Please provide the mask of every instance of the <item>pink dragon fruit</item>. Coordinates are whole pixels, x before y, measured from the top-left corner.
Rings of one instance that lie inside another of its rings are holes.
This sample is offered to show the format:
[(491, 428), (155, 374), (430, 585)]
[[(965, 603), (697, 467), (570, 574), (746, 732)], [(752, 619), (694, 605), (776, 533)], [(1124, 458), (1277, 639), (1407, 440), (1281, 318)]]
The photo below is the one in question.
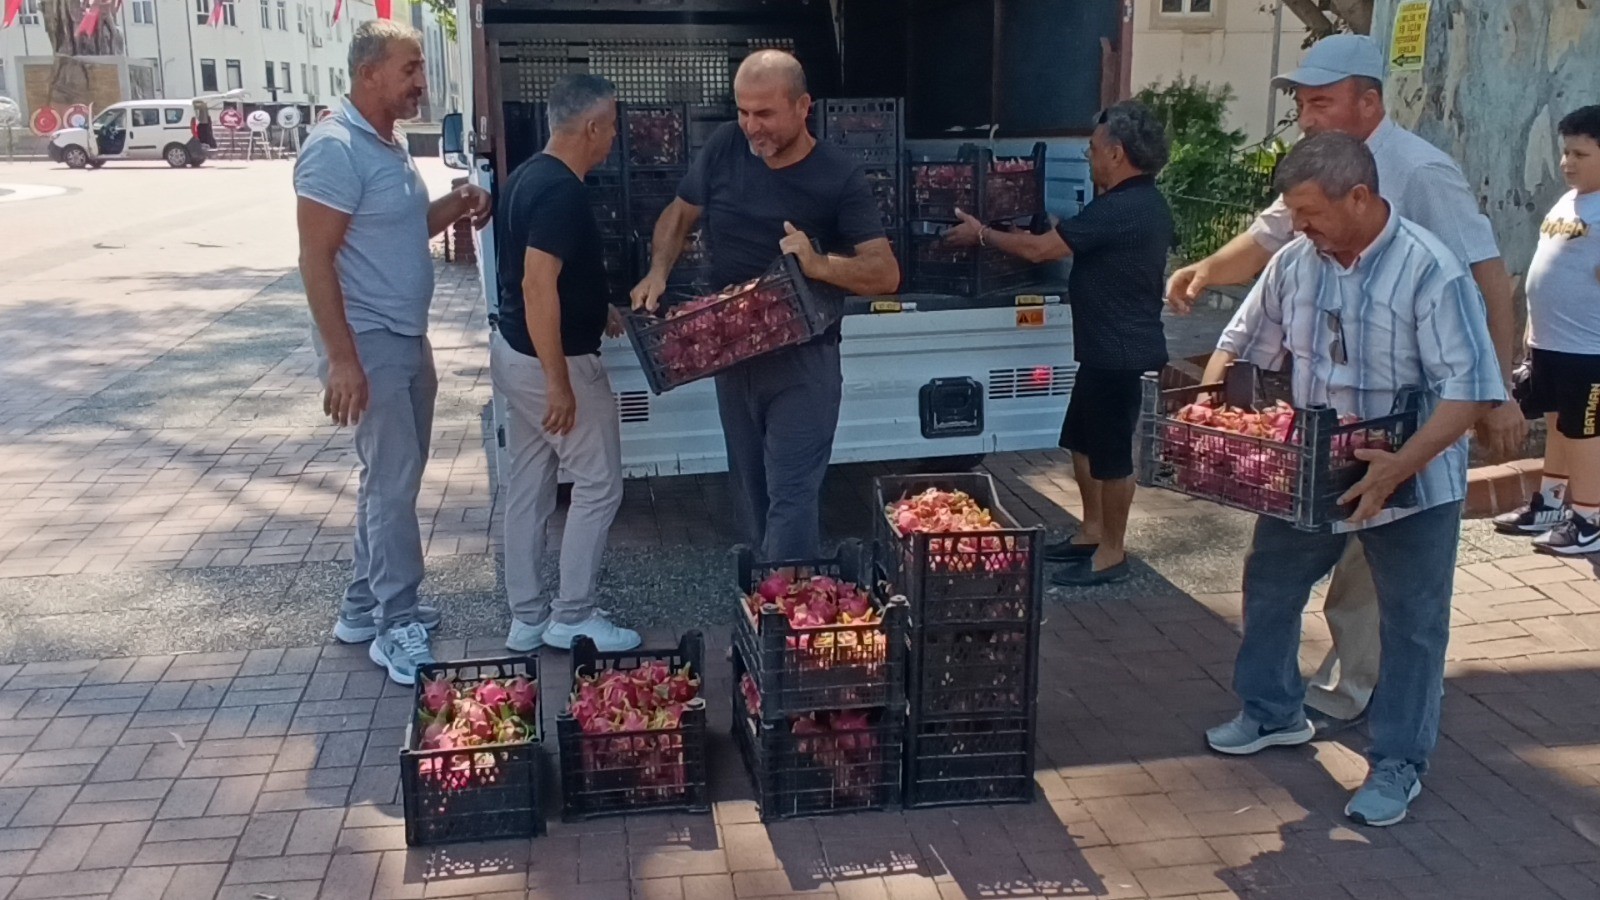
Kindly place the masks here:
[(623, 714), (621, 725), (621, 731), (638, 731), (645, 730), (651, 727), (646, 715), (637, 709), (629, 709)]
[(759, 584), (756, 593), (766, 602), (776, 602), (789, 591), (792, 584), (792, 580), (780, 574), (773, 574)]
[(849, 616), (853, 620), (860, 620), (866, 617), (871, 610), (871, 602), (868, 592), (853, 587), (839, 598), (838, 609), (840, 614)]
[(496, 710), (509, 701), (509, 695), (503, 686), (494, 679), (489, 679), (480, 683), (474, 691), (474, 697), (476, 701), (491, 710)]
[(537, 705), (538, 693), (538, 683), (523, 676), (518, 676), (509, 682), (507, 686), (508, 701), (511, 708), (516, 715), (526, 718), (531, 717), (534, 713)]
[(422, 709), (433, 717), (446, 717), (457, 697), (457, 689), (449, 677), (442, 675), (435, 679), (425, 681), (421, 697)]

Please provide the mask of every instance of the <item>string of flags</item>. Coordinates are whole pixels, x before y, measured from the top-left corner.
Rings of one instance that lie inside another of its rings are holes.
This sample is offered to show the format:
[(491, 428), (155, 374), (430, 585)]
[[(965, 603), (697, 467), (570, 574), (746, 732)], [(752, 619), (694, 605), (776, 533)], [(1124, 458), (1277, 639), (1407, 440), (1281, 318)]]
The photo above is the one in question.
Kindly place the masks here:
[[(108, 11), (114, 16), (121, 10), (124, 0), (83, 0), (83, 13), (75, 33), (80, 36), (92, 34), (98, 27), (104, 13)], [(3, 9), (0, 13), (0, 28), (10, 28), (16, 24), (22, 11), (24, 0), (3, 0)], [(220, 27), (225, 21), (225, 7), (233, 4), (237, 0), (214, 0), (206, 23), (211, 27)], [(393, 0), (373, 0), (377, 18), (393, 19)], [(344, 0), (334, 0), (332, 21), (336, 23), (342, 19)]]

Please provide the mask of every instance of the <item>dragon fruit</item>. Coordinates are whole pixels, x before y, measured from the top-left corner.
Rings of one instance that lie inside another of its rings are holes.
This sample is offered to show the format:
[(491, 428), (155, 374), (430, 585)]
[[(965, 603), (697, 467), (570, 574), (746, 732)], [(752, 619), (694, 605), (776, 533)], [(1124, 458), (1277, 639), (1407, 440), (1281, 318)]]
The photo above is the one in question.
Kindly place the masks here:
[(538, 696), (538, 683), (523, 676), (519, 676), (509, 681), (506, 687), (507, 701), (516, 715), (525, 718), (531, 717), (536, 709)]
[(473, 693), (475, 700), (488, 709), (495, 710), (508, 702), (509, 695), (504, 687), (492, 678), (479, 684)]
[(780, 574), (773, 574), (759, 584), (756, 592), (765, 602), (775, 602), (791, 590), (792, 580)]
[(439, 717), (448, 714), (457, 697), (457, 690), (451, 679), (447, 676), (442, 675), (435, 679), (426, 680), (421, 695), (422, 710), (432, 717)]

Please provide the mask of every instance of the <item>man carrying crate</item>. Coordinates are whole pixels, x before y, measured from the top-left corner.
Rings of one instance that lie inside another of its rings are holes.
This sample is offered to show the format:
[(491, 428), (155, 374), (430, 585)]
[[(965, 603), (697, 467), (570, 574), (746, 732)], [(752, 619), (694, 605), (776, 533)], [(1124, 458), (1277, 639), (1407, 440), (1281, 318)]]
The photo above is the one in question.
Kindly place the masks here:
[[(791, 54), (765, 49), (747, 57), (733, 81), (739, 120), (718, 130), (694, 159), (674, 198), (654, 227), (651, 269), (632, 292), (633, 307), (655, 310), (688, 235), (707, 213), (713, 283), (738, 284), (761, 276), (779, 254), (794, 254), (805, 276), (865, 297), (893, 293), (900, 276), (875, 198), (859, 166), (841, 149), (817, 142), (805, 127), (811, 103), (801, 65)], [(838, 323), (820, 338), (746, 361), (715, 376), (733, 493), (747, 541), (767, 560), (811, 559), (820, 555), (819, 496), (832, 448), (842, 395)]]
[[(1384, 53), (1369, 36), (1342, 34), (1326, 37), (1313, 46), (1298, 69), (1273, 80), (1273, 87), (1293, 91), (1302, 133), (1339, 132), (1364, 140), (1376, 159), (1384, 197), (1395, 213), (1430, 230), (1467, 265), (1485, 301), (1502, 371), (1509, 378), (1515, 347), (1515, 316), (1512, 286), (1489, 223), (1458, 165), (1447, 154), (1387, 118), (1383, 101)], [(1308, 709), (1321, 735), (1361, 722), (1378, 673), (1377, 605), (1371, 576), (1355, 547), (1335, 569), (1323, 608), (1334, 644), (1307, 690)], [(1280, 199), (1261, 213), (1248, 229), (1206, 259), (1176, 271), (1168, 284), (1168, 300), (1176, 313), (1186, 314), (1207, 286), (1246, 282), (1260, 272), (1272, 254), (1295, 237), (1291, 214)], [(1507, 404), (1493, 409), (1477, 426), (1478, 438), (1498, 456), (1507, 456), (1521, 446), (1526, 431), (1519, 412)], [(1536, 501), (1521, 511), (1529, 531), (1552, 527), (1560, 521), (1559, 503), (1547, 508)], [(1216, 383), (1225, 361), (1214, 359), (1203, 381)]]
[[(1279, 164), (1275, 181), (1300, 235), (1274, 256), (1218, 343), (1220, 353), (1272, 370), (1291, 358), (1294, 406), (1326, 405), (1366, 420), (1390, 414), (1401, 390), (1412, 386), (1423, 392), (1418, 431), (1397, 451), (1355, 450), (1370, 468), (1340, 502), (1357, 504), (1351, 519), (1328, 532), (1304, 532), (1270, 516), (1258, 519), (1244, 571), (1244, 632), (1232, 683), (1245, 708), (1231, 721), (1207, 731), (1207, 743), (1218, 752), (1241, 755), (1313, 740), (1297, 658), (1302, 613), (1314, 584), (1331, 572), (1355, 534), (1372, 571), (1380, 613), (1381, 661), (1369, 719), (1373, 739), (1370, 774), (1344, 811), (1362, 825), (1386, 826), (1403, 820), (1437, 740), (1461, 504), (1466, 492), (1466, 431), (1506, 395), (1479, 293), (1465, 264), (1433, 234), (1396, 214), (1382, 197), (1374, 156), (1358, 138), (1328, 132), (1301, 141)], [(1405, 510), (1383, 508), (1397, 487), (1414, 477), (1418, 504)]]

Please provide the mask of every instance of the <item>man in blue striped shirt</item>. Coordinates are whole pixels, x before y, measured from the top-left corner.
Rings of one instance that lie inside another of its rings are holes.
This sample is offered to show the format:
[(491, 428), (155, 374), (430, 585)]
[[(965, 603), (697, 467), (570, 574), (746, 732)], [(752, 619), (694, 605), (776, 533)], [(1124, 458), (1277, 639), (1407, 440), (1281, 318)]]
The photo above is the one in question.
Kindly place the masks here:
[[(1345, 809), (1358, 823), (1382, 827), (1403, 820), (1436, 743), (1461, 504), (1466, 494), (1466, 431), (1506, 395), (1480, 296), (1467, 266), (1432, 233), (1395, 214), (1380, 196), (1374, 156), (1357, 137), (1326, 132), (1302, 141), (1280, 162), (1276, 181), (1300, 235), (1275, 255), (1218, 343), (1223, 356), (1275, 369), (1291, 358), (1294, 405), (1326, 405), (1364, 419), (1390, 414), (1403, 388), (1418, 388), (1422, 396), (1419, 430), (1396, 452), (1357, 450), (1370, 468), (1341, 501), (1357, 504), (1349, 521), (1326, 533), (1307, 533), (1265, 516), (1258, 521), (1244, 572), (1244, 637), (1235, 665), (1234, 686), (1244, 709), (1234, 720), (1206, 732), (1209, 745), (1219, 752), (1245, 756), (1270, 746), (1304, 744), (1315, 734), (1303, 708), (1305, 689), (1297, 664), (1301, 616), (1313, 585), (1331, 571), (1355, 533), (1373, 572), (1380, 607), (1382, 648), (1378, 684), (1370, 709), (1372, 772)], [(1385, 502), (1406, 479), (1415, 477), (1417, 504), (1410, 509), (1384, 509)]]

